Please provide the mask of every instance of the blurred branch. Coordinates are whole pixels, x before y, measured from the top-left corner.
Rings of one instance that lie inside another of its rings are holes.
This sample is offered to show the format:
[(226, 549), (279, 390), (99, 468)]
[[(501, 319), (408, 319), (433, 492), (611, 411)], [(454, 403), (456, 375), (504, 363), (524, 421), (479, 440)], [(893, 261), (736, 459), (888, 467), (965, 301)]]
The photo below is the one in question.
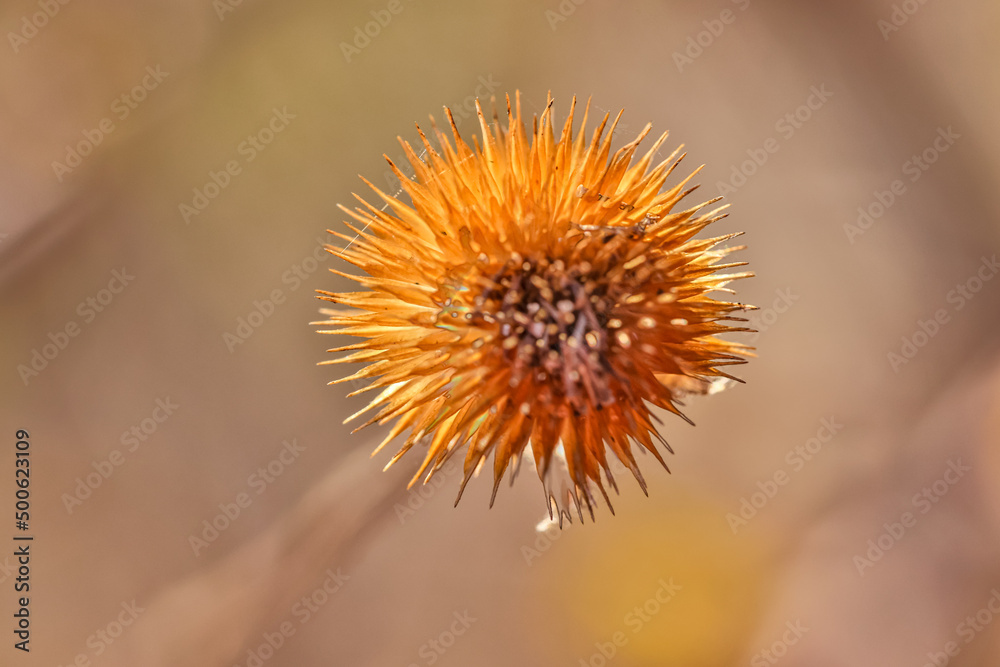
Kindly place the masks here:
[(149, 667), (230, 665), (248, 639), (262, 630), (272, 630), (288, 618), (290, 605), (306, 591), (319, 585), (323, 571), (356, 557), (368, 540), (376, 534), (395, 505), (406, 493), (403, 471), (394, 469), (384, 473), (370, 460), (367, 447), (360, 447), (307, 493), (298, 504), (265, 531), (228, 556), (161, 591), (148, 606), (126, 639), (112, 647), (105, 664)]

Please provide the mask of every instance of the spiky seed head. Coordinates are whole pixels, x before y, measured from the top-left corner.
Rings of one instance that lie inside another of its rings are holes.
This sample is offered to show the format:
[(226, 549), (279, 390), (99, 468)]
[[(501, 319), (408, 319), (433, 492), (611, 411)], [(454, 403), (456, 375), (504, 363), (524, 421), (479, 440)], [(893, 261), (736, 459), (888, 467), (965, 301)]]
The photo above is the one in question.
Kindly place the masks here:
[(350, 418), (379, 409), (363, 426), (395, 422), (375, 452), (406, 431), (405, 440), (389, 466), (414, 446), (423, 450), (423, 461), (410, 483), (429, 480), (458, 451), (465, 450), (460, 493), (493, 454), (493, 498), (508, 468), (512, 479), (524, 455), (529, 453), (543, 483), (550, 515), (569, 516), (570, 507), (593, 514), (595, 485), (611, 507), (604, 483), (616, 489), (612, 466), (623, 463), (647, 490), (633, 453), (635, 444), (665, 465), (654, 440), (672, 452), (657, 430), (652, 405), (683, 417), (677, 406), (682, 394), (711, 392), (731, 376), (722, 368), (744, 362), (752, 348), (717, 337), (725, 332), (748, 331), (733, 313), (750, 307), (710, 297), (747, 273), (718, 273), (745, 262), (720, 263), (741, 246), (717, 247), (737, 234), (697, 240), (698, 231), (724, 216), (722, 207), (703, 211), (718, 198), (686, 208), (677, 204), (695, 188), (687, 186), (694, 174), (665, 189), (667, 178), (683, 157), (679, 149), (654, 166), (666, 132), (633, 164), (636, 149), (652, 128), (648, 124), (636, 139), (611, 154), (611, 137), (622, 113), (609, 126), (606, 114), (586, 142), (587, 109), (576, 137), (573, 132), (575, 98), (558, 140), (554, 133), (552, 99), (527, 131), (517, 95), (513, 110), (508, 97), (505, 127), (495, 110), (489, 122), (476, 101), (482, 139), (469, 146), (461, 137), (449, 109), (445, 109), (455, 144), (431, 122), (439, 149), (418, 128), (423, 154), (399, 139), (415, 175), (408, 177), (386, 157), (409, 202), (366, 183), (385, 204), (381, 208), (355, 195), (361, 206), (347, 212), (353, 237), (335, 232), (347, 245), (326, 249), (368, 275), (344, 275), (368, 289), (344, 293), (319, 291), (322, 299), (352, 308), (347, 311), (326, 310), (328, 333), (360, 337), (362, 341), (330, 350), (349, 354), (322, 363), (365, 362), (362, 370), (334, 382), (371, 380), (361, 391), (379, 390), (366, 408)]

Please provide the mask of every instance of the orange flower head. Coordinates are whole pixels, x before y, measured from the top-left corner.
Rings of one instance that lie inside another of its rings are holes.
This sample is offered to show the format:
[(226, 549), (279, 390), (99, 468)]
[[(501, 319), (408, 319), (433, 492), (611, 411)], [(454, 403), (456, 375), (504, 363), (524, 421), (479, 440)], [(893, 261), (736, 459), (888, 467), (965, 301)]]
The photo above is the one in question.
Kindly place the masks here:
[(527, 131), (517, 95), (513, 111), (508, 97), (506, 128), (494, 110), (491, 123), (476, 103), (483, 140), (467, 145), (446, 108), (455, 145), (434, 125), (438, 150), (417, 127), (425, 156), (399, 140), (416, 175), (408, 177), (387, 157), (409, 201), (387, 194), (365, 181), (385, 204), (381, 209), (356, 195), (361, 206), (347, 212), (355, 238), (335, 233), (348, 245), (326, 249), (368, 275), (339, 274), (368, 289), (348, 293), (319, 292), (322, 299), (350, 307), (349, 311), (326, 311), (330, 333), (360, 337), (364, 340), (329, 351), (350, 353), (323, 363), (366, 363), (360, 371), (338, 381), (371, 380), (360, 392), (379, 390), (367, 407), (352, 417), (379, 409), (363, 426), (395, 422), (376, 452), (402, 433), (409, 432), (389, 466), (415, 446), (425, 454), (412, 482), (429, 480), (458, 450), (464, 450), (464, 475), (458, 495), (493, 454), (493, 497), (508, 468), (512, 480), (524, 455), (529, 453), (542, 481), (550, 514), (593, 513), (596, 486), (611, 508), (604, 481), (617, 491), (611, 465), (623, 463), (646, 491), (632, 448), (646, 450), (666, 467), (654, 441), (673, 451), (656, 430), (653, 405), (685, 418), (677, 406), (684, 393), (708, 393), (733, 377), (720, 368), (745, 362), (752, 348), (717, 337), (722, 333), (749, 330), (726, 323), (746, 321), (731, 314), (750, 307), (712, 298), (712, 292), (732, 292), (724, 285), (750, 273), (717, 273), (745, 262), (719, 263), (739, 247), (716, 247), (737, 234), (705, 239), (694, 238), (704, 227), (724, 216), (721, 208), (700, 212), (719, 198), (687, 208), (678, 206), (694, 173), (668, 189), (663, 186), (680, 159), (678, 150), (654, 167), (651, 163), (668, 136), (664, 134), (633, 164), (637, 147), (651, 130), (648, 124), (636, 139), (611, 154), (611, 138), (621, 112), (604, 135), (610, 117), (605, 114), (589, 141), (585, 140), (586, 109), (578, 136), (573, 134), (575, 98), (558, 140), (553, 127), (552, 99)]

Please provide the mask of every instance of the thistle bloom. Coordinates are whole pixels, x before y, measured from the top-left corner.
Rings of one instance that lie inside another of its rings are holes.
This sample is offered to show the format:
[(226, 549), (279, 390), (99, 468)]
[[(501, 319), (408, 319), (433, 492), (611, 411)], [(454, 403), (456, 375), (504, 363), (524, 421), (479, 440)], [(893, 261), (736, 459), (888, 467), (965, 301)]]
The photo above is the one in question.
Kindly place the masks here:
[(679, 160), (678, 151), (651, 168), (666, 132), (632, 165), (638, 145), (652, 129), (648, 124), (635, 140), (611, 154), (611, 138), (621, 112), (604, 135), (610, 116), (604, 115), (589, 142), (585, 140), (586, 109), (578, 136), (573, 137), (575, 98), (558, 140), (553, 129), (552, 99), (527, 132), (517, 96), (513, 111), (507, 99), (507, 127), (503, 127), (495, 110), (490, 123), (476, 102), (483, 141), (464, 142), (447, 108), (454, 144), (434, 125), (438, 150), (418, 127), (425, 157), (400, 140), (415, 175), (410, 179), (387, 157), (409, 203), (366, 183), (385, 204), (382, 209), (355, 195), (361, 206), (349, 211), (354, 238), (333, 232), (348, 244), (326, 249), (368, 275), (337, 273), (368, 289), (349, 293), (320, 292), (321, 298), (354, 309), (328, 312), (327, 332), (365, 339), (330, 351), (350, 354), (321, 363), (366, 363), (361, 370), (338, 381), (371, 380), (360, 392), (380, 390), (368, 406), (347, 421), (378, 407), (378, 411), (362, 426), (395, 422), (376, 452), (408, 430), (401, 448), (386, 468), (415, 446), (425, 453), (411, 485), (423, 476), (425, 483), (453, 455), (464, 448), (464, 475), (458, 495), (493, 454), (493, 498), (507, 470), (512, 480), (524, 455), (530, 455), (544, 485), (550, 517), (587, 509), (593, 519), (595, 485), (611, 508), (604, 482), (617, 490), (611, 467), (617, 458), (647, 490), (632, 449), (648, 451), (666, 467), (654, 440), (673, 452), (657, 431), (651, 405), (684, 417), (677, 406), (684, 393), (708, 393), (732, 377), (721, 368), (745, 362), (751, 348), (719, 338), (718, 334), (749, 329), (725, 323), (746, 321), (731, 314), (749, 307), (708, 296), (750, 273), (717, 273), (746, 263), (719, 263), (739, 247), (715, 247), (738, 234), (695, 240), (697, 232), (723, 216), (723, 207), (700, 212), (719, 198), (687, 208), (678, 207), (694, 174), (660, 192)]

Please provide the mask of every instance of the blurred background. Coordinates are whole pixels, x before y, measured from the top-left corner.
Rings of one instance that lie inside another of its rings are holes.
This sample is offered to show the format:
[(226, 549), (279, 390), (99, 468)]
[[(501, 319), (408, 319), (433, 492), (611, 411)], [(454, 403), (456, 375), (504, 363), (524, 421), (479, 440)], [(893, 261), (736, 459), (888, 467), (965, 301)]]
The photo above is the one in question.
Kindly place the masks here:
[[(1000, 659), (1000, 514), (1000, 397), (998, 231), (1000, 5), (985, 0), (844, 2), (437, 1), (268, 2), (249, 0), (150, 2), (16, 0), (2, 4), (0, 159), (0, 419), (3, 425), (1, 554), (13, 554), (15, 430), (29, 430), (32, 450), (31, 652), (18, 651), (5, 628), (2, 665), (591, 665), (714, 667), (728, 665), (995, 665)], [(739, 300), (761, 307), (752, 315), (758, 357), (736, 371), (747, 383), (687, 405), (696, 428), (667, 415), (662, 432), (674, 447), (670, 476), (645, 456), (649, 498), (624, 476), (614, 510), (561, 530), (546, 524), (542, 488), (529, 469), (488, 508), (490, 482), (474, 479), (457, 509), (458, 471), (408, 493), (404, 483), (418, 463), (408, 457), (384, 474), (391, 451), (367, 458), (384, 429), (354, 434), (341, 421), (364, 404), (350, 385), (324, 386), (343, 369), (315, 366), (337, 340), (316, 334), (316, 289), (346, 289), (320, 247), (345, 227), (336, 205), (368, 193), (358, 173), (390, 193), (398, 188), (381, 154), (402, 160), (396, 137), (417, 141), (414, 125), (449, 104), (466, 139), (477, 131), (471, 101), (520, 89), (525, 111), (540, 112), (551, 89), (560, 123), (574, 94), (600, 112), (626, 109), (614, 141), (622, 145), (650, 121), (689, 153), (677, 175), (705, 163), (696, 197), (726, 196), (732, 211), (711, 233), (746, 232), (744, 258), (758, 277), (736, 284)], [(11, 626), (16, 562), (0, 555), (0, 610)]]

